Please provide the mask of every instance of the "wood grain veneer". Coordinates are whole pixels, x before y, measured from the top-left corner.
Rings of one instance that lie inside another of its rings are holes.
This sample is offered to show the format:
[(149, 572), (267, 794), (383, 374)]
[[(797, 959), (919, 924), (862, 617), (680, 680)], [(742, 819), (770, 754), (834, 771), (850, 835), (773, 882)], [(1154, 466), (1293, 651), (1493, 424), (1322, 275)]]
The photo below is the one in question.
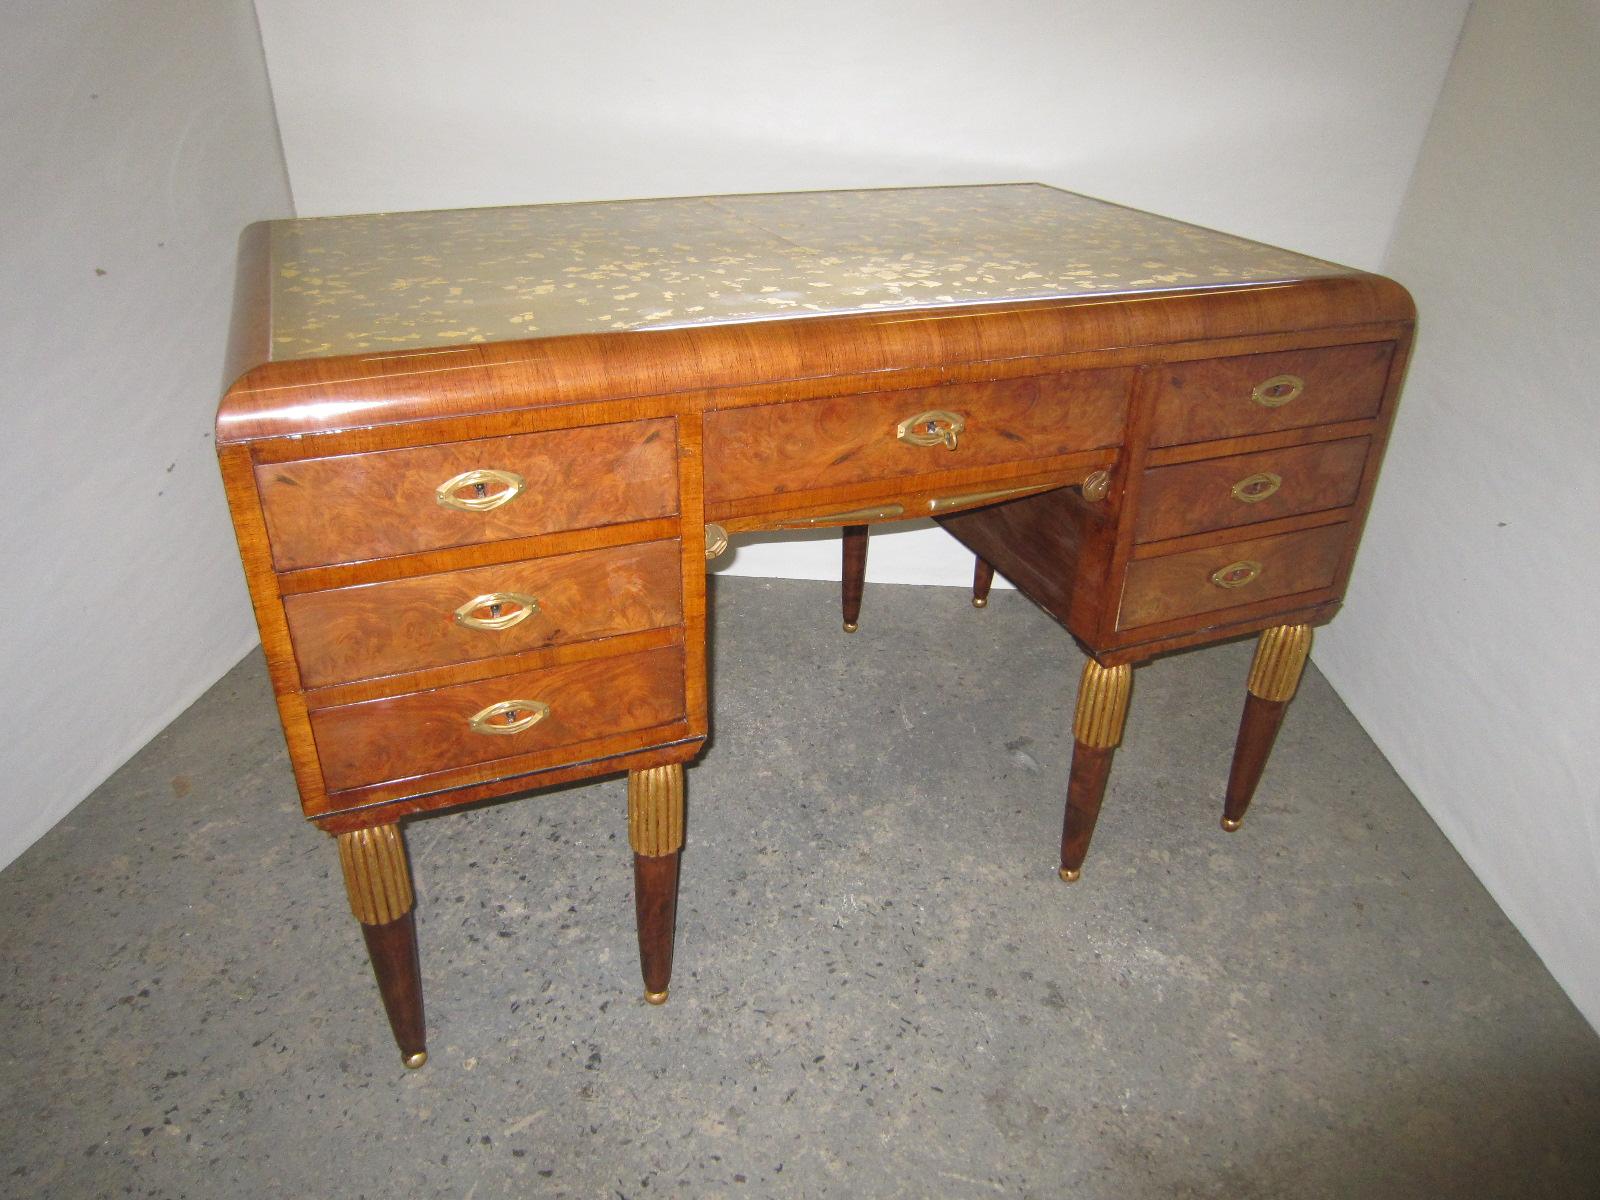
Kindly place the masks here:
[[(1117, 626), (1123, 630), (1311, 591), (1333, 583), (1350, 533), (1347, 525), (1339, 524), (1269, 537), (1257, 538), (1135, 561), (1129, 565)], [(1212, 574), (1231, 563), (1248, 560), (1260, 563), (1260, 574), (1251, 582), (1236, 588), (1222, 588), (1212, 581)]]
[[(677, 625), (682, 615), (679, 542), (670, 540), (407, 578), (394, 581), (287, 596), (284, 606), (303, 685), (307, 688), (515, 654), (533, 649)], [(474, 629), (456, 621), (456, 610), (478, 596), (496, 593), (523, 593), (537, 601), (533, 611), (514, 626), (499, 630)]]
[[(328, 788), (333, 791), (424, 774), (451, 766), (483, 763), (591, 739), (603, 733), (623, 733), (665, 723), (684, 714), (683, 651), (676, 647), (493, 678), (421, 693), (314, 711), (309, 715)], [(488, 705), (514, 699), (548, 703), (550, 715), (528, 730), (512, 735), (474, 733), (467, 720)]]
[[(1359, 438), (1198, 461), (1147, 470), (1135, 528), (1135, 540), (1147, 542), (1215, 529), (1230, 528), (1308, 512), (1351, 505), (1357, 493), (1370, 448), (1369, 439)], [(1243, 480), (1269, 473), (1280, 478), (1276, 490), (1260, 500), (1241, 500), (1233, 491)]]
[[(662, 516), (677, 512), (676, 447), (672, 420), (661, 419), (498, 438), (452, 441), (428, 447), (282, 462), (258, 467), (256, 476), (276, 568), (288, 570)], [(479, 469), (511, 471), (526, 479), (525, 490), (497, 508), (479, 512), (446, 507), (437, 500), (438, 487), (462, 473)]]
[[(1132, 372), (1120, 369), (1069, 373), (908, 391), (739, 408), (706, 415), (707, 500), (713, 504), (749, 496), (769, 496), (907, 476), (1034, 461), (1118, 444), (1121, 436)], [(900, 422), (929, 411), (947, 411), (965, 422), (953, 446), (911, 444), (896, 437)]]
[[(1160, 446), (1247, 435), (1373, 416), (1379, 408), (1394, 347), (1390, 342), (1212, 359), (1171, 365), (1157, 371), (1159, 382), (1149, 444)], [(1300, 396), (1277, 407), (1265, 406), (1252, 398), (1253, 389), (1266, 381), (1289, 374), (1305, 381)]]
[[(595, 245), (650, 245), (613, 224), (631, 212), (721, 213), (716, 200), (347, 218), (334, 225), (256, 226), (246, 235), (216, 444), (305, 815), (334, 834), (610, 771), (676, 769), (696, 757), (709, 734), (703, 534), (707, 518), (734, 530), (850, 525), (845, 618), (859, 605), (868, 508), (906, 519), (930, 513), (980, 555), (979, 593), (995, 567), (1061, 622), (1105, 669), (1287, 623), (1315, 625), (1335, 615), (1374, 487), (1413, 333), (1411, 298), (1392, 281), (1042, 188), (745, 199), (779, 224), (713, 222), (735, 248), (676, 245), (662, 262), (591, 262)], [(643, 859), (637, 907), (647, 991), (664, 1000), (670, 970), (677, 853)], [(1071, 773), (1062, 862), (1075, 876), (1110, 767), (1109, 749), (1082, 746)], [(522, 496), (488, 512), (459, 512), (436, 502), (438, 485), (473, 468), (513, 471), (527, 480)], [(538, 612), (505, 631), (461, 629), (454, 610), (491, 591), (537, 596)], [(552, 714), (512, 737), (471, 732), (467, 717), (501, 699), (545, 701)], [(957, 412), (965, 423), (955, 448), (904, 445), (898, 422), (927, 409)], [(1284, 480), (1272, 497), (1243, 506), (1228, 493), (1240, 478), (1266, 470)], [(1254, 403), (1251, 388), (1276, 375), (1300, 376), (1304, 391), (1283, 405)], [(1242, 558), (1260, 559), (1261, 576), (1240, 589), (1217, 589), (1210, 572)], [(531, 245), (531, 228), (579, 229), (596, 220), (606, 236)], [(402, 1045), (422, 1045), (420, 990), (394, 1030)], [(1046, 274), (1003, 247), (1024, 227)], [(874, 231), (868, 213), (910, 213), (911, 224)], [(871, 249), (877, 234), (908, 241), (911, 257)], [(913, 261), (923, 251), (947, 258), (949, 279)], [(1098, 501), (1079, 492), (1095, 471), (1111, 480)], [(395, 286), (342, 290), (348, 272)], [(772, 271), (799, 272), (800, 292), (774, 284)], [(460, 244), (417, 247), (417, 238), (461, 234)], [(419, 251), (433, 264), (425, 281), (411, 267)], [(640, 278), (658, 299), (638, 309)], [(1097, 259), (1062, 258), (1067, 242)], [(583, 262), (557, 262), (570, 242)]]

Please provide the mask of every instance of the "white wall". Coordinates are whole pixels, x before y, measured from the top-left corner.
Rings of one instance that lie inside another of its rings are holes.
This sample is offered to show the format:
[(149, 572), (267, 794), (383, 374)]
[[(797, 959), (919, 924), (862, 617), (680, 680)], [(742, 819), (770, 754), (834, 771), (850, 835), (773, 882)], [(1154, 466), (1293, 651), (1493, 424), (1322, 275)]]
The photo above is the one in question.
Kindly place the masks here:
[(1345, 613), (1321, 635), (1316, 660), (1384, 752), (1591, 1022), (1600, 1028), (1600, 458), (1600, 344), (1595, 291), (1600, 265), (1600, 7), (1593, 0), (1477, 0), (1433, 121), (1387, 262), (1387, 270), (1414, 290), (1422, 333)]
[(285, 214), (290, 207), (257, 32), (249, 0), (103, 2), (53, 0), (0, 7), (0, 363), (0, 480), (4, 480), (0, 572), (0, 867), (20, 853), (244, 654), (255, 639), (209, 434), (220, 386), (238, 232), (251, 219)]
[[(1021, 180), (1049, 182), (1372, 269), (1379, 264), (1469, 0), (1395, 4), (1386, 0), (1222, 0), (1201, 6), (1184, 0), (922, 0), (824, 0), (782, 5), (733, 0), (629, 0), (558, 4), (500, 0), (453, 6), (422, 0), (257, 0), (291, 180), (301, 215), (658, 195)], [(873, 536), (869, 579), (967, 584), (972, 560), (939, 530)], [(839, 554), (835, 535), (740, 546), (725, 570), (836, 579)]]

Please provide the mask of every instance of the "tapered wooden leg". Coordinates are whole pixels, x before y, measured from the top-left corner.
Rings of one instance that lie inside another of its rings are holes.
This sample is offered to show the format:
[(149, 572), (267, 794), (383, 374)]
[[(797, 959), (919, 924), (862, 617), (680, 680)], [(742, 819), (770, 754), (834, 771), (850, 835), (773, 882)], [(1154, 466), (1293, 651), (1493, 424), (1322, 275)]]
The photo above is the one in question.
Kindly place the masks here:
[(842, 594), (843, 630), (851, 634), (857, 630), (862, 599), (867, 551), (868, 526), (863, 525), (843, 526), (842, 569)]
[(972, 603), (975, 608), (982, 608), (986, 607), (994, 575), (994, 569), (984, 558), (976, 557), (975, 562)]
[(393, 1033), (406, 1067), (416, 1069), (427, 1061), (422, 987), (413, 915), (413, 892), (400, 827), (387, 823), (337, 836), (340, 861), (352, 911), (362, 927), (371, 962)]
[(1062, 834), (1059, 876), (1065, 883), (1078, 880), (1099, 815), (1115, 747), (1120, 741), (1125, 721), (1131, 684), (1131, 666), (1104, 667), (1091, 659), (1086, 663), (1081, 677), (1074, 719), (1074, 748)]
[(663, 1004), (667, 1001), (672, 967), (679, 865), (684, 838), (684, 773), (681, 763), (630, 772), (628, 789), (629, 833), (634, 856), (636, 921), (646, 999), (651, 1004)]
[(1229, 833), (1238, 830), (1259, 782), (1288, 705), (1297, 688), (1311, 644), (1312, 630), (1306, 625), (1279, 626), (1261, 632), (1248, 681), (1248, 692), (1234, 751), (1221, 824)]

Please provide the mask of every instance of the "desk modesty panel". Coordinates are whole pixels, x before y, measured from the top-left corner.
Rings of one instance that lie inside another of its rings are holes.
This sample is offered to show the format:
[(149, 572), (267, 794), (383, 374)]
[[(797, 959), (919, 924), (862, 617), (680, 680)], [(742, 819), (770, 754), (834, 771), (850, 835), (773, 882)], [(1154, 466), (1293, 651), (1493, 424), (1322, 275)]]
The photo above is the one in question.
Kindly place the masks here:
[(975, 605), (997, 569), (1061, 623), (1090, 656), (1079, 689), (1058, 874), (1078, 879), (1126, 711), (1130, 666), (1170, 649), (1259, 633), (1222, 824), (1238, 829), (1318, 624), (1336, 613), (1359, 541), (1410, 346), (1414, 312), (1405, 290), (1387, 279), (1038, 184), (603, 202), (278, 221), (250, 227), (242, 241), (229, 377), (216, 428), (222, 470), (304, 813), (333, 836), (394, 1033), (409, 1066), (426, 1059), (410, 878), (399, 821), (411, 814), (626, 770), (639, 940), (647, 1000), (667, 999), (683, 821), (683, 769), (706, 741), (705, 561), (733, 532), (829, 526), (845, 530), (845, 627), (855, 627), (868, 525), (931, 515), (978, 555)]

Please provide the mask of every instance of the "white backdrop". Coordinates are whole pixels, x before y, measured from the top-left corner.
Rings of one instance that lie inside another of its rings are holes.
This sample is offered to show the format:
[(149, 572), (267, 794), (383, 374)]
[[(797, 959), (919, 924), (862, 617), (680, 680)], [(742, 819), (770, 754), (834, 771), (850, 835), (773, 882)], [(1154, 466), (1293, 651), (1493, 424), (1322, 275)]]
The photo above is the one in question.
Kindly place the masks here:
[[(1267, 0), (1130, 0), (1111, 6), (1092, 0), (824, 0), (788, 5), (712, 0), (539, 3), (499, 0), (452, 6), (420, 0), (256, 0), (289, 172), (299, 215), (682, 194), (1029, 180), (1056, 184), (1371, 269), (1379, 266), (1468, 1), (1304, 0), (1289, 4)], [(965, 584), (972, 560), (940, 530), (874, 533), (869, 580)], [(737, 543), (721, 568), (732, 573), (837, 578), (838, 536)]]
[(1595, 1027), (1600, 1028), (1600, 507), (1600, 347), (1593, 294), (1600, 264), (1600, 6), (1593, 0), (1477, 0), (1426, 143), (1387, 267), (1414, 290), (1422, 320), (1418, 348), (1345, 611), (1320, 637), (1317, 660), (1353, 711)]
[(288, 213), (288, 188), (276, 140), (265, 69), (249, 0), (54, 0), (0, 5), (0, 362), (0, 476), (6, 486), (0, 526), (0, 867), (12, 860), (194, 700), (253, 645), (256, 637), (210, 439), (221, 378), (239, 230), (253, 220)]

